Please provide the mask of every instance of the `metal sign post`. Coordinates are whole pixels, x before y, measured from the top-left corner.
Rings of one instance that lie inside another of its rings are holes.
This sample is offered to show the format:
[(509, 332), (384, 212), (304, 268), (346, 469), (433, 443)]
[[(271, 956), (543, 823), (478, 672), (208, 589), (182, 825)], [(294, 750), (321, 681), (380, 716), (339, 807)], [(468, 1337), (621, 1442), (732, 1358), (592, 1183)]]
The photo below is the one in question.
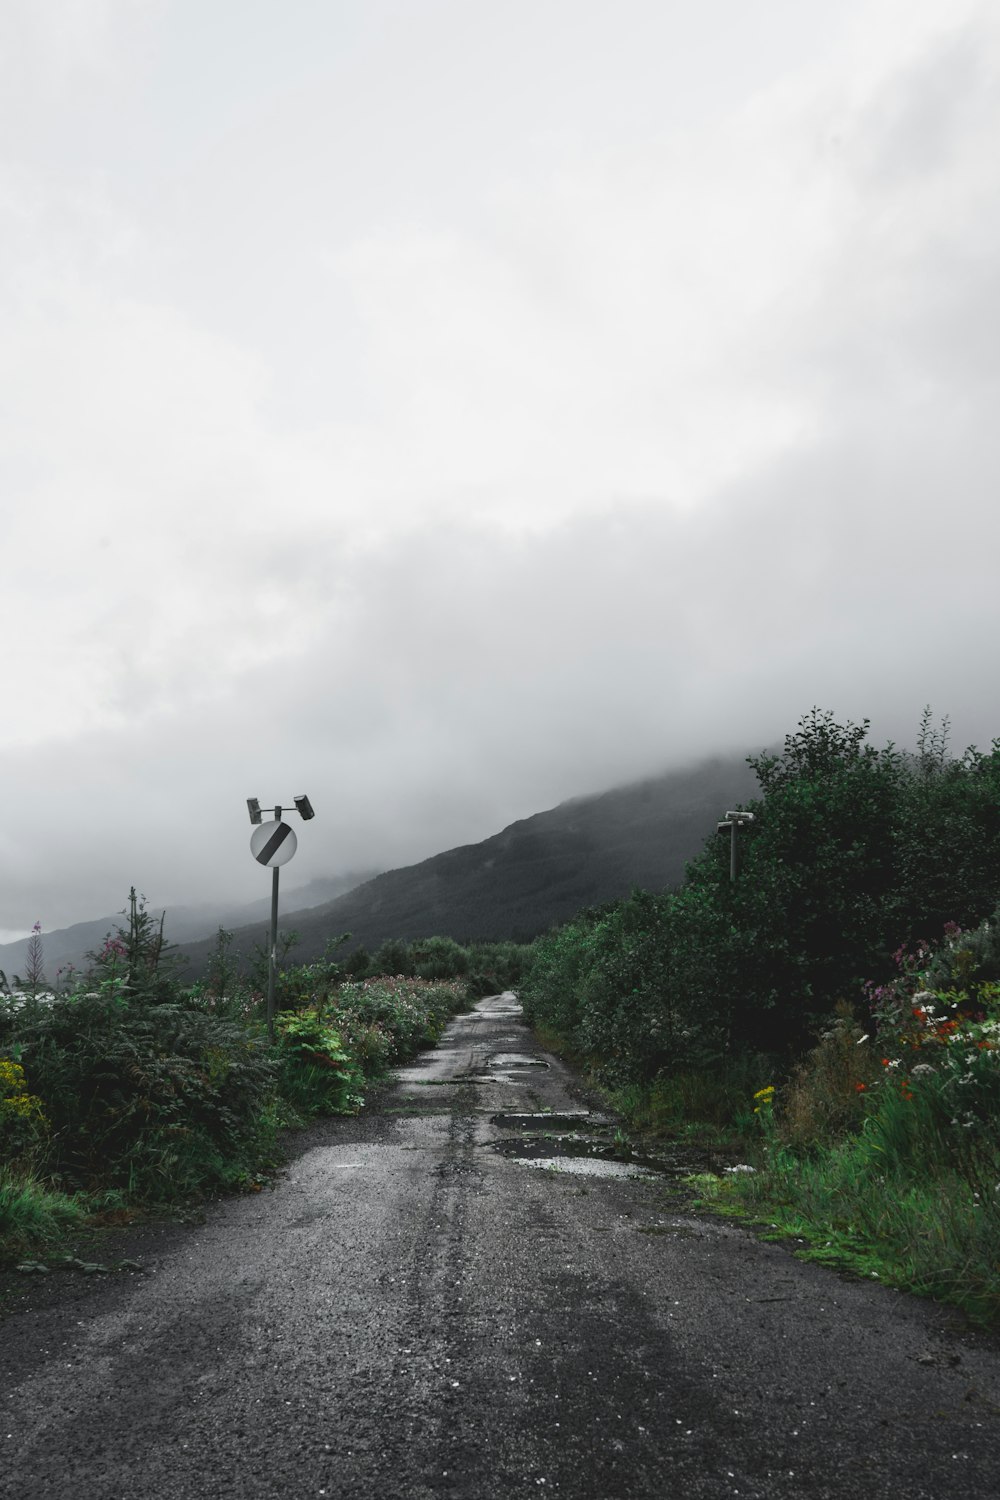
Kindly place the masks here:
[[(280, 804), (273, 807), (273, 821), (263, 823), (262, 812), (258, 799), (246, 799), (251, 823), (255, 825), (250, 844), (251, 852), (257, 861), (272, 870), (272, 889), (268, 973), (267, 1012), (268, 1042), (273, 1044), (277, 961), (277, 927), (280, 866), (292, 859), (297, 847), (297, 838), (292, 828), (281, 820), (283, 809)], [(295, 808), (304, 820), (311, 819), (315, 814), (307, 795), (294, 797)]]
[(741, 825), (751, 823), (755, 820), (753, 813), (738, 811), (727, 811), (725, 815), (726, 821), (719, 822), (717, 826), (719, 832), (728, 828), (731, 832), (730, 880), (735, 882), (738, 872), (738, 845), (737, 840), (738, 830)]

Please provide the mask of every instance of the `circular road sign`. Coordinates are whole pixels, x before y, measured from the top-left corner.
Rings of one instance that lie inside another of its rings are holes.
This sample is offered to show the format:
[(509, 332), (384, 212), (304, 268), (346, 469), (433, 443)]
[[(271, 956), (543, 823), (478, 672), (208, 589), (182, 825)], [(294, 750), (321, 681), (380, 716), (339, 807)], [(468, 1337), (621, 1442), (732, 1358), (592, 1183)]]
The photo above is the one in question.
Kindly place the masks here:
[(266, 867), (278, 867), (289, 861), (297, 850), (297, 837), (291, 826), (282, 821), (273, 820), (262, 824), (254, 829), (250, 843), (251, 852), (256, 860)]

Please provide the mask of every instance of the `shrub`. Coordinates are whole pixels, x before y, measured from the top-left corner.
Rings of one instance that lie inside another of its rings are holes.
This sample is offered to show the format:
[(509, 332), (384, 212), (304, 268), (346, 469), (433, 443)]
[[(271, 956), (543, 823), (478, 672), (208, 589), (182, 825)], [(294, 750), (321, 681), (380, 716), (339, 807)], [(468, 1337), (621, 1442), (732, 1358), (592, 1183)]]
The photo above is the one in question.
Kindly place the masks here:
[(831, 1143), (861, 1128), (866, 1117), (866, 1091), (879, 1080), (881, 1071), (869, 1037), (857, 1022), (849, 1005), (842, 1001), (837, 1004), (834, 1021), (823, 1033), (818, 1044), (794, 1071), (788, 1084), (781, 1090), (777, 1132), (783, 1141), (797, 1147), (810, 1147)]
[(465, 975), (469, 967), (469, 956), (466, 949), (449, 937), (436, 936), (418, 941), (411, 946), (411, 953), (417, 976), (427, 980), (449, 979)]
[(283, 1097), (305, 1116), (320, 1114), (342, 1115), (356, 1113), (363, 1103), (362, 1078), (358, 1065), (345, 1048), (340, 1034), (313, 1010), (280, 1013), (276, 1021), (276, 1032), (281, 1064), (279, 1087)]
[(380, 1069), (411, 1056), (418, 1050), (437, 1041), (447, 1021), (465, 1002), (464, 986), (454, 981), (437, 983), (417, 978), (385, 977), (346, 982), (339, 987), (326, 1013), (326, 1019), (344, 1035), (357, 1034), (357, 1028), (377, 1028), (378, 1041), (373, 1035), (370, 1056)]
[(49, 1139), (49, 1123), (39, 1096), (30, 1092), (22, 1066), (12, 1059), (0, 1056), (0, 1165), (11, 1164), (26, 1167), (44, 1153)]
[(59, 997), (20, 1030), (21, 1055), (28, 1086), (43, 1097), (52, 1127), (52, 1164), (65, 1180), (80, 1187), (107, 1186), (127, 1188), (143, 1199), (162, 1200), (239, 1184), (252, 1178), (272, 1155), (275, 1136), (269, 1106), (278, 1069), (261, 1042), (237, 1024), (171, 1003), (133, 1006), (114, 993), (90, 993)]
[(530, 963), (532, 949), (531, 945), (509, 942), (475, 943), (469, 945), (469, 971), (466, 979), (468, 996), (472, 999), (477, 999), (487, 995), (500, 993), (518, 986)]

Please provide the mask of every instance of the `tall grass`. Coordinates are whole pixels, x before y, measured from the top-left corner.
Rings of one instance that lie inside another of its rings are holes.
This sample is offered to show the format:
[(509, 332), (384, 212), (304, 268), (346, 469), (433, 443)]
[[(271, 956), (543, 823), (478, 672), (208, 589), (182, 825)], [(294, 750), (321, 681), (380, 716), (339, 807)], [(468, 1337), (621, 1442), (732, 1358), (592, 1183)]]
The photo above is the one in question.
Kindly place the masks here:
[(18, 1171), (0, 1166), (0, 1264), (43, 1252), (56, 1242), (68, 1231), (81, 1228), (86, 1220), (87, 1208), (82, 1199), (55, 1191), (39, 1182), (27, 1168)]

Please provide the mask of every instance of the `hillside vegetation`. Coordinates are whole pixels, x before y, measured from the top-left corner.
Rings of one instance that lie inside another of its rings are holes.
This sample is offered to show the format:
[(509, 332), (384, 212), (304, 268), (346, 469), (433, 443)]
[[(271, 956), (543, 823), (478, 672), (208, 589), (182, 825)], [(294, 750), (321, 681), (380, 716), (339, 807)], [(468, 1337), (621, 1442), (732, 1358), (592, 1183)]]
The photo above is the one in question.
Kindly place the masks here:
[(745, 805), (755, 820), (740, 831), (740, 875), (731, 881), (728, 835), (712, 835), (676, 891), (645, 892), (587, 911), (539, 941), (521, 991), (527, 1015), (543, 1033), (582, 1062), (638, 1124), (662, 1130), (686, 1130), (709, 1121), (754, 1157), (744, 1172), (704, 1187), (715, 1205), (751, 1210), (817, 1241), (817, 1253), (852, 1258), (903, 1284), (934, 1290), (991, 1319), (1000, 1313), (1000, 948), (996, 928), (1000, 873), (1000, 740), (988, 751), (949, 756), (946, 731), (924, 718), (915, 755), (868, 744), (867, 725), (842, 724), (814, 709), (776, 753), (750, 758), (761, 793)]
[(31, 1257), (54, 1252), (68, 1231), (127, 1218), (140, 1209), (188, 1202), (218, 1191), (258, 1189), (280, 1160), (280, 1132), (322, 1114), (354, 1113), (362, 1107), (367, 1089), (393, 1066), (436, 1040), (448, 1018), (476, 995), (514, 983), (523, 968), (523, 954), (512, 944), (467, 950), (444, 937), (413, 945), (390, 943), (372, 961), (355, 958), (349, 974), (332, 954), (313, 964), (285, 967), (280, 976), (273, 1042), (269, 1041), (262, 987), (237, 973), (222, 930), (208, 977), (192, 986), (184, 984), (158, 924), (132, 890), (124, 922), (92, 955), (89, 968), (56, 994), (45, 985), (41, 938), (37, 935), (17, 991), (0, 997), (0, 1263), (21, 1257), (27, 1270), (42, 1264)]

